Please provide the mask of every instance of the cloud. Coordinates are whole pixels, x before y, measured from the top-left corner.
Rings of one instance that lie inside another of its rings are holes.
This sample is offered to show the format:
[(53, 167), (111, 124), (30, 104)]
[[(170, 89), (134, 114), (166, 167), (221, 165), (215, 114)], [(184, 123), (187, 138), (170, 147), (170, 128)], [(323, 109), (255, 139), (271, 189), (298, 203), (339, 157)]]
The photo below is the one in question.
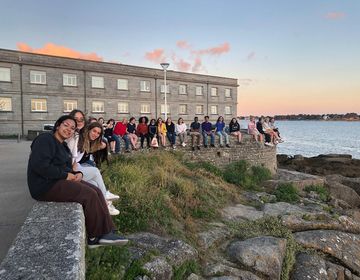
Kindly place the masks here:
[(192, 72), (200, 72), (202, 69), (202, 61), (201, 57), (196, 57), (194, 63), (192, 67)]
[(222, 54), (226, 53), (230, 51), (230, 44), (227, 42), (223, 43), (223, 44), (216, 47), (213, 47), (205, 49), (196, 50), (192, 51), (193, 54), (200, 55), (216, 55), (218, 56)]
[(249, 61), (255, 59), (256, 55), (257, 54), (253, 51), (251, 52), (247, 55), (247, 60)]
[(338, 20), (344, 18), (346, 16), (345, 13), (341, 12), (330, 12), (326, 14), (325, 17), (326, 19), (333, 20)]
[(166, 61), (166, 56), (164, 54), (164, 49), (160, 48), (158, 49), (154, 49), (153, 51), (147, 52), (146, 51), (145, 58), (148, 60), (157, 63), (162, 63), (162, 62)]
[(21, 43), (17, 43), (17, 46), (18, 50), (25, 52), (29, 52), (33, 53), (49, 55), (57, 56), (74, 58), (87, 60), (102, 61), (103, 61), (103, 58), (99, 56), (95, 53), (82, 53), (80, 52), (64, 46), (53, 44), (55, 43), (46, 43), (43, 47), (38, 49), (34, 49), (25, 43), (19, 42)]
[(179, 48), (183, 49), (187, 49), (191, 48), (191, 46), (187, 41), (183, 40), (180, 40), (176, 42), (176, 44)]

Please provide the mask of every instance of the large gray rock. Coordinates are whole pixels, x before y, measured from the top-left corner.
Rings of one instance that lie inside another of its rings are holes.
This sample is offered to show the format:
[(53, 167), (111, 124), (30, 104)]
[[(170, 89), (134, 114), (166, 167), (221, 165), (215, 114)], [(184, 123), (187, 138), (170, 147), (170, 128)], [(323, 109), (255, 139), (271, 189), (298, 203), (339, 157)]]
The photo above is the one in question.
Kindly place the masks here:
[(202, 232), (198, 234), (198, 239), (201, 246), (205, 249), (207, 249), (216, 244), (227, 238), (231, 235), (231, 233), (225, 224), (219, 223), (212, 223), (214, 224), (210, 224), (210, 228), (208, 231)]
[(332, 176), (326, 178), (326, 183), (332, 197), (342, 200), (349, 204), (351, 207), (355, 208), (360, 206), (360, 197), (358, 193), (350, 187), (347, 186), (341, 183), (334, 180)]
[(82, 205), (75, 203), (36, 202), (33, 207), (3, 262), (0, 267), (0, 279), (85, 279), (85, 224)]
[(269, 203), (265, 204), (263, 209), (264, 215), (271, 216), (280, 216), (292, 214), (300, 215), (307, 214), (309, 211), (306, 209), (301, 208), (300, 206), (295, 205), (284, 202), (280, 202), (276, 203)]
[(356, 234), (344, 233), (344, 232), (329, 230), (315, 230), (313, 231), (299, 232), (294, 234), (296, 241), (308, 248), (312, 248), (323, 252), (337, 259), (344, 265), (348, 268), (357, 273), (360, 274), (360, 236)]
[[(221, 277), (235, 277), (235, 279), (244, 280), (261, 280), (261, 278), (260, 278), (254, 274), (248, 271), (243, 270), (236, 268), (223, 264), (210, 264), (204, 268), (204, 275), (208, 277), (215, 277), (210, 279), (218, 279), (220, 278), (214, 276), (224, 275)], [(228, 278), (223, 278), (226, 279)]]
[(231, 260), (240, 263), (240, 264), (255, 270), (265, 275), (271, 279), (280, 279), (281, 271), (282, 267), (283, 259), (285, 255), (286, 247), (286, 239), (271, 237), (273, 236), (264, 236), (260, 237), (253, 238), (243, 241), (237, 241), (231, 244), (227, 249), (227, 253)]
[(340, 175), (330, 175), (326, 176), (326, 180), (338, 182), (351, 188), (359, 195), (360, 195), (360, 173), (358, 178), (351, 178)]
[(352, 280), (359, 279), (357, 276), (352, 274), (351, 271), (339, 265), (329, 262), (320, 257), (316, 255), (312, 255), (305, 253), (299, 253), (296, 258), (296, 263), (292, 275), (292, 280), (340, 280), (345, 279)]
[(248, 220), (253, 221), (259, 219), (263, 217), (263, 212), (261, 211), (256, 210), (254, 207), (242, 205), (243, 204), (238, 204), (235, 206), (230, 206), (223, 209), (222, 210), (222, 217), (224, 220), (231, 221), (246, 221)]
[(140, 233), (133, 234), (129, 236), (129, 240), (133, 241), (136, 246), (147, 250), (148, 251), (152, 250), (156, 250), (160, 252), (160, 254), (166, 258), (170, 265), (177, 267), (181, 265), (188, 260), (192, 260), (197, 259), (198, 255), (198, 251), (188, 244), (180, 240), (174, 240), (166, 238), (161, 237), (154, 234), (144, 232)]
[(146, 263), (143, 266), (144, 269), (150, 273), (151, 277), (151, 279), (156, 280), (166, 280), (171, 279), (173, 275), (173, 271), (171, 265), (162, 257), (158, 257)]

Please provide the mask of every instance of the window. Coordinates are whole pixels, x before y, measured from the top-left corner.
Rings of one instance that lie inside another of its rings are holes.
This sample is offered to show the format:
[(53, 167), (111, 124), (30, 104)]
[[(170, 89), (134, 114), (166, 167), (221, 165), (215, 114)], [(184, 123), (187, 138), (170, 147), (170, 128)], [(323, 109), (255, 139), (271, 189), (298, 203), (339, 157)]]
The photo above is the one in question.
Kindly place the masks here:
[(196, 93), (195, 91), (196, 96), (200, 96), (203, 95), (203, 87), (201, 86), (196, 86)]
[(124, 102), (119, 102), (118, 105), (118, 113), (128, 113), (129, 111), (129, 107), (128, 103)]
[[(161, 93), (163, 93), (165, 92), (165, 88), (163, 83), (161, 86), (161, 91), (160, 89)], [(169, 89), (170, 91), (170, 87), (168, 83), (167, 85), (167, 93), (170, 93)]]
[(31, 72), (30, 70), (30, 83), (35, 84), (46, 84), (46, 72), (42, 71), (36, 71), (32, 70)]
[(204, 109), (202, 108), (204, 108), (203, 105), (196, 105), (196, 114), (203, 114), (204, 113)]
[(64, 100), (64, 112), (70, 112), (75, 109), (77, 109), (77, 100)]
[(47, 110), (47, 100), (45, 99), (31, 99), (31, 111), (34, 112), (46, 112)]
[(0, 98), (0, 111), (12, 111), (12, 99), (10, 98)]
[(92, 76), (92, 88), (104, 88), (104, 77), (94, 76)]
[(225, 115), (231, 115), (231, 106), (225, 106)]
[(74, 74), (63, 74), (63, 86), (77, 86), (77, 76)]
[(104, 111), (104, 102), (102, 101), (93, 101), (92, 104), (92, 112), (95, 113), (103, 113)]
[(140, 107), (140, 112), (143, 113), (150, 113), (150, 104), (141, 104)]
[(179, 94), (186, 95), (187, 93), (187, 85), (180, 85), (179, 88)]
[(126, 79), (118, 79), (117, 82), (117, 89), (120, 90), (128, 90), (128, 80)]
[(150, 92), (150, 81), (140, 81), (140, 91), (146, 92)]
[(218, 107), (217, 105), (212, 105), (210, 109), (212, 110), (210, 110), (211, 114), (218, 114), (218, 109), (217, 111)]
[(10, 82), (11, 80), (10, 68), (6, 68), (0, 67), (0, 81), (6, 82)]
[(218, 96), (218, 88), (214, 87), (212, 87), (211, 90), (211, 96)]
[[(165, 114), (165, 104), (161, 104), (161, 113), (164, 114)], [(170, 108), (168, 103), (166, 107), (167, 107), (167, 113), (170, 113)]]
[(232, 97), (231, 90), (232, 89), (226, 88), (225, 91), (225, 97), (227, 98), (231, 98)]
[(185, 104), (180, 104), (179, 107), (179, 114), (187, 114), (187, 105)]

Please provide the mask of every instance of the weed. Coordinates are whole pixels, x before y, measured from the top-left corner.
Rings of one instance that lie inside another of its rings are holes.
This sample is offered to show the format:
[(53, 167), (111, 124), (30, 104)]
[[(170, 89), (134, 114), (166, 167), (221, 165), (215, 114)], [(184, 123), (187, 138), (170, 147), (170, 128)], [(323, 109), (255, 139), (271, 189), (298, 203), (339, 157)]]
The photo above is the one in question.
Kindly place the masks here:
[(195, 274), (199, 273), (200, 269), (198, 263), (193, 260), (191, 260), (186, 262), (179, 267), (174, 269), (174, 274), (172, 279), (175, 280), (179, 280), (186, 279), (191, 273), (195, 273)]
[(306, 186), (304, 189), (304, 191), (309, 192), (313, 191), (318, 194), (321, 201), (325, 202), (329, 201), (330, 197), (330, 192), (324, 186), (318, 185), (309, 185), (311, 186)]
[(299, 196), (298, 191), (294, 186), (293, 184), (289, 183), (285, 183), (279, 185), (274, 192), (275, 197), (276, 195), (277, 201), (281, 201), (290, 203), (294, 203), (298, 202), (300, 197)]

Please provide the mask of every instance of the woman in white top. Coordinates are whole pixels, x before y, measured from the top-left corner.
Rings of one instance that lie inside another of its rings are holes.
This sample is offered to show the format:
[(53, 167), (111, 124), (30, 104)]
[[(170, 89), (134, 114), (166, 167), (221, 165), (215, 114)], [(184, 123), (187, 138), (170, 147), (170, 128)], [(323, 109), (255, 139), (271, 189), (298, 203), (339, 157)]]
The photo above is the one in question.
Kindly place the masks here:
[(271, 128), (270, 119), (269, 117), (266, 117), (264, 122), (263, 125), (263, 129), (265, 133), (270, 134), (271, 140), (273, 144), (278, 144), (280, 139), (280, 138), (275, 131)]
[(175, 125), (175, 129), (176, 135), (178, 135), (180, 140), (180, 144), (184, 147), (186, 146), (186, 141), (187, 127), (182, 118), (179, 118), (177, 124)]

